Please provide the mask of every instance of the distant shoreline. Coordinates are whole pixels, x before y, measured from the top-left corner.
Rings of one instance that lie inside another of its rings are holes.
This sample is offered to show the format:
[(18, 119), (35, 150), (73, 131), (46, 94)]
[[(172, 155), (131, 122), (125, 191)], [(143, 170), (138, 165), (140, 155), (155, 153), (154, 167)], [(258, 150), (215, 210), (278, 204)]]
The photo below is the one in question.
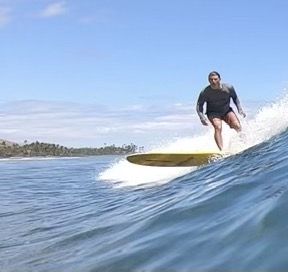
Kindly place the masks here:
[(69, 148), (57, 144), (43, 143), (37, 141), (29, 144), (20, 145), (9, 141), (0, 141), (0, 159), (15, 158), (23, 158), (42, 157), (46, 158), (53, 157), (85, 157), (89, 156), (110, 155), (124, 155), (128, 154), (135, 153), (142, 149), (133, 144), (118, 146), (113, 145), (96, 148)]
[(110, 156), (125, 156), (125, 154), (121, 155), (114, 155), (109, 154), (105, 155), (100, 155), (82, 156), (72, 156), (68, 157), (62, 156), (50, 156), (42, 157), (44, 156), (28, 157), (0, 157), (0, 162), (11, 161), (26, 161), (41, 160), (45, 160), (70, 159), (78, 159), (91, 157)]

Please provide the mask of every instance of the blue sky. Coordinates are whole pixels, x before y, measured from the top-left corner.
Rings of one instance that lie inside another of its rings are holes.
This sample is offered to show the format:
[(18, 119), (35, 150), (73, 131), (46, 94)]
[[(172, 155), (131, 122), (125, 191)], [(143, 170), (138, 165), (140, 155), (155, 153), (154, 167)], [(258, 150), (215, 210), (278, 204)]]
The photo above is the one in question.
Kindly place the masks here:
[(281, 94), (288, 80), (287, 55), (288, 42), (287, 29), (287, 16), (288, 4), (287, 0), (263, 1), (161, 0), (99, 0), (0, 0), (0, 87), (1, 91), (0, 106), (0, 138), (21, 142), (25, 140), (34, 141), (54, 142), (68, 146), (101, 146), (105, 143), (146, 145), (167, 137), (195, 135), (202, 127), (195, 112), (195, 102), (201, 89), (207, 85), (207, 74), (212, 70), (218, 70), (222, 76), (222, 81), (232, 83), (238, 94), (245, 110), (252, 113), (260, 102), (274, 100)]

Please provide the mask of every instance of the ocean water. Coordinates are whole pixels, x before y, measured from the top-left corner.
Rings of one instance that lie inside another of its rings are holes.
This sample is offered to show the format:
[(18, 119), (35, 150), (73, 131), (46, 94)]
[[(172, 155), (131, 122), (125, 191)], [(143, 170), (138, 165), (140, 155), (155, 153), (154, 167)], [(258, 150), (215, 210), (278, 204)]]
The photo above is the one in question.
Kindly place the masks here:
[[(5, 160), (0, 160), (0, 271), (157, 271), (274, 270), (288, 270), (288, 128), (287, 97), (278, 101), (262, 108), (254, 117), (243, 122), (243, 133), (239, 135), (228, 129), (224, 129), (225, 149), (234, 154), (200, 167), (164, 168), (139, 166), (128, 163), (123, 156), (104, 156), (80, 158)], [(202, 135), (193, 135), (189, 138), (182, 138), (154, 147), (167, 150), (214, 148), (212, 131), (208, 131)]]

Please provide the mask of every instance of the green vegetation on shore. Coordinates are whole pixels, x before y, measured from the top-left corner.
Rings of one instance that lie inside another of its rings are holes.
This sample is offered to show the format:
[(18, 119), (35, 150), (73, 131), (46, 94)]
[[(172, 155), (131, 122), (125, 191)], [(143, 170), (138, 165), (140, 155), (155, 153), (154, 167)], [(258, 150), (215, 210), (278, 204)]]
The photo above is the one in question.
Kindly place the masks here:
[(98, 148), (69, 148), (57, 144), (41, 143), (37, 141), (29, 144), (20, 145), (15, 143), (9, 143), (9, 144), (3, 140), (0, 144), (0, 158), (15, 157), (37, 157), (56, 156), (63, 157), (84, 156), (107, 155), (122, 155), (134, 153), (138, 151), (138, 147), (133, 144), (128, 145), (124, 145), (120, 147), (114, 145), (106, 146)]

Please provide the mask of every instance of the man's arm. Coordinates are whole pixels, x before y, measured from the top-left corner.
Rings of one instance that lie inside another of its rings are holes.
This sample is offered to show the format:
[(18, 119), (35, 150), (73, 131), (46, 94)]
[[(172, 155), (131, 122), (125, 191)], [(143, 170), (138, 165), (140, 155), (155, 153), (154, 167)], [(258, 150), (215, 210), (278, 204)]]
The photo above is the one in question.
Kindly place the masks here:
[(208, 124), (207, 120), (203, 112), (203, 106), (206, 101), (205, 98), (203, 94), (203, 92), (201, 92), (198, 99), (196, 109), (198, 115), (202, 123), (202, 124), (207, 126)]
[(235, 90), (233, 86), (232, 85), (229, 87), (231, 98), (232, 96), (233, 101), (237, 108), (239, 114), (244, 118), (246, 117), (246, 115), (242, 108), (240, 104), (240, 101)]

